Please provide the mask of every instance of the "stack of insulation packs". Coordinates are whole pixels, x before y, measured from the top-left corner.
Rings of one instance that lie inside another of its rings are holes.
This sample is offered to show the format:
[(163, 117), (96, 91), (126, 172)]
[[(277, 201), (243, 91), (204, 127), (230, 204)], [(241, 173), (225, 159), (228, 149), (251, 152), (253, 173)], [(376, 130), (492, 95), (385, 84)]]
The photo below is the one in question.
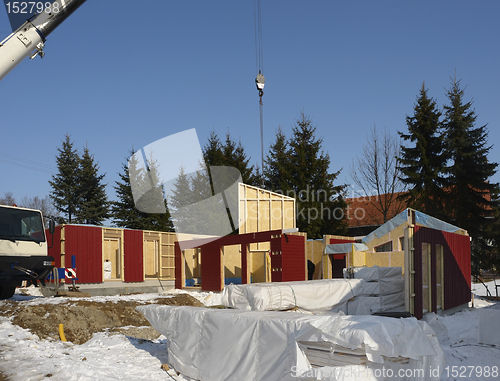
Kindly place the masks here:
[(437, 339), (429, 325), (414, 318), (400, 319), (378, 316), (347, 316), (341, 313), (327, 313), (319, 315), (278, 311), (253, 311), (233, 309), (216, 309), (182, 306), (146, 305), (136, 307), (148, 320), (154, 328), (165, 336), (165, 349), (168, 354), (168, 365), (191, 379), (205, 381), (291, 381), (295, 380), (350, 381), (368, 380), (373, 381), (403, 380), (422, 381), (438, 380), (445, 363), (445, 357)]
[(349, 315), (369, 315), (374, 313), (389, 312), (400, 312), (404, 311), (405, 298), (404, 291), (404, 280), (401, 267), (353, 267), (344, 270), (344, 277), (359, 280), (364, 280), (362, 289), (359, 294), (355, 296), (353, 300), (349, 300), (340, 310)]
[(284, 282), (258, 283), (234, 285), (226, 285), (222, 295), (221, 304), (226, 307), (242, 310), (267, 311), (298, 310), (302, 311), (337, 310), (349, 300), (363, 294), (364, 281), (359, 279), (325, 279), (323, 280)]

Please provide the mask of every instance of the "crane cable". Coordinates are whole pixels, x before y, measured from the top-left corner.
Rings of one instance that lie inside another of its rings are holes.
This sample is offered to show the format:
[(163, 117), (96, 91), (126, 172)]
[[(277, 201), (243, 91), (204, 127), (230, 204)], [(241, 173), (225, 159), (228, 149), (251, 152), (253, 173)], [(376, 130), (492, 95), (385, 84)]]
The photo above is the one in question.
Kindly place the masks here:
[(259, 101), (260, 123), (261, 144), (261, 148), (262, 174), (264, 171), (264, 146), (263, 139), (264, 141), (263, 124), (263, 104), (262, 99), (263, 95), (263, 91), (265, 83), (265, 78), (263, 74), (264, 69), (263, 66), (263, 55), (262, 32), (262, 26), (261, 11), (260, 0), (254, 0), (254, 12), (255, 34), (256, 65), (257, 76), (255, 80), (256, 85), (259, 92)]

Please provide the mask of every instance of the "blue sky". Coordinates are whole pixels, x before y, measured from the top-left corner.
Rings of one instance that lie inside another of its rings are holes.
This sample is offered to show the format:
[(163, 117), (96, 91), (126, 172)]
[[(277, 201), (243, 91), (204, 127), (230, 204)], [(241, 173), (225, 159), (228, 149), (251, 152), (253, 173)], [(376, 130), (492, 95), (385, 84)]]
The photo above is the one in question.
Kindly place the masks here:
[[(255, 87), (256, 65), (254, 34), (254, 2), (250, 0), (153, 0), (149, 1), (111, 0), (89, 0), (47, 38), (45, 59), (25, 60), (0, 83), (0, 196), (9, 190), (18, 198), (49, 195), (51, 174), (55, 173), (55, 157), (65, 135), (69, 134), (80, 151), (86, 144), (106, 176), (110, 200), (115, 198), (113, 186), (131, 147), (138, 149), (172, 134), (195, 128), (203, 147), (212, 129), (223, 139), (228, 129), (234, 139), (241, 140), (253, 163), (260, 163), (260, 140), (258, 94)], [(500, 2), (488, 0), (478, 2), (458, 0), (425, 1), (365, 0), (348, 1), (296, 0), (282, 1), (262, 0), (262, 13), (265, 86), (264, 105), (265, 152), (274, 140), (279, 125), (290, 138), (292, 127), (302, 111), (311, 117), (330, 159), (332, 172), (343, 168), (337, 183), (350, 183), (349, 167), (360, 152), (374, 124), (391, 132), (406, 131), (405, 116), (411, 114), (423, 80), (440, 107), (447, 102), (445, 93), (455, 72), (466, 88), (465, 98), (474, 100), (478, 125), (489, 124), (490, 161), (500, 162), (499, 101)], [(11, 32), (4, 7), (0, 11), (0, 40)]]

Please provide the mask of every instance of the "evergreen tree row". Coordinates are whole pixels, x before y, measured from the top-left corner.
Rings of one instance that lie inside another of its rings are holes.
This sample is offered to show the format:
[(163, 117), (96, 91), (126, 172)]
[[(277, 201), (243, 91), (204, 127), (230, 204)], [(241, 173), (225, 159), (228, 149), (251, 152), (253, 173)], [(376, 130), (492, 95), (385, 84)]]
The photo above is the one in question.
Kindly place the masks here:
[[(345, 213), (346, 203), (342, 196), (345, 187), (333, 184), (340, 172), (329, 173), (330, 157), (322, 151), (322, 140), (314, 137), (316, 129), (309, 118), (302, 114), (293, 128), (293, 135), (288, 141), (280, 128), (277, 132), (277, 140), (271, 147), (265, 163), (264, 175), (257, 166), (250, 165), (250, 159), (247, 155), (241, 142), (236, 143), (228, 132), (223, 142), (215, 132), (211, 133), (202, 151), (206, 167), (201, 166), (197, 173), (186, 173), (184, 168), (179, 168), (179, 174), (172, 184), (160, 184), (155, 174), (157, 170), (153, 164), (145, 173), (143, 169), (135, 170), (137, 163), (133, 159), (133, 151), (119, 174), (121, 180), (116, 182), (117, 201), (112, 204), (112, 217), (115, 224), (121, 227), (141, 229), (171, 231), (174, 225), (184, 232), (198, 233), (203, 232), (213, 232), (214, 227), (221, 226), (220, 216), (221, 212), (220, 205), (206, 201), (214, 195), (219, 194), (236, 180), (235, 174), (219, 167), (230, 167), (238, 169), (244, 183), (278, 192), (296, 198), (297, 216), (297, 226), (300, 231), (307, 232), (309, 237), (319, 238), (324, 234), (342, 234), (346, 232)], [(140, 205), (141, 201), (134, 200), (132, 192), (132, 184), (144, 183), (146, 178), (152, 193), (156, 188), (156, 194), (164, 196), (165, 201), (158, 209), (159, 195), (148, 199), (156, 199), (152, 211)], [(232, 207), (237, 206), (237, 200), (228, 199), (227, 191), (223, 201), (229, 217), (228, 223), (236, 222), (231, 213)], [(151, 213), (166, 206), (166, 213)], [(135, 177), (131, 182), (130, 175), (135, 173)], [(236, 228), (233, 223), (232, 230)]]
[(399, 161), (403, 181), (408, 185), (409, 192), (405, 196), (410, 207), (442, 219), (468, 231), (472, 239), (472, 250), (474, 270), (477, 274), (479, 268), (490, 268), (492, 261), (498, 260), (497, 250), (492, 245), (495, 239), (498, 209), (499, 184), (489, 181), (496, 172), (498, 164), (488, 161), (488, 154), (491, 148), (488, 144), (488, 131), (486, 126), (476, 126), (477, 116), (471, 102), (464, 99), (464, 89), (460, 87), (460, 82), (453, 78), (450, 87), (446, 92), (448, 103), (440, 111), (435, 100), (429, 97), (428, 91), (423, 84), (416, 102), (413, 116), (407, 116), (406, 121), (409, 133), (399, 133), (406, 144), (402, 146)]
[(100, 175), (98, 164), (94, 162), (94, 157), (90, 153), (88, 147), (84, 148), (81, 156), (74, 147), (74, 143), (70, 141), (70, 136), (67, 134), (61, 148), (58, 148), (59, 155), (56, 158), (58, 171), (49, 182), (52, 188), (50, 195), (52, 201), (55, 208), (60, 212), (59, 223), (77, 223), (99, 225), (109, 216), (109, 204), (103, 181), (105, 175)]

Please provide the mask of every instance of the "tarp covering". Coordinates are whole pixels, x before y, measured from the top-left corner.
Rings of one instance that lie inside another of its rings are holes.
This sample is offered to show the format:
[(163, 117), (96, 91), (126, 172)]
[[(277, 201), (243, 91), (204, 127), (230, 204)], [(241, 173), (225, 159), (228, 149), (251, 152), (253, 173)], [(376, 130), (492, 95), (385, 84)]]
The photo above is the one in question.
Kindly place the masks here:
[(402, 267), (384, 267), (374, 266), (372, 267), (351, 267), (344, 269), (344, 277), (347, 278), (362, 279), (366, 281), (377, 281), (381, 280), (388, 281), (398, 281), (402, 279)]
[(332, 244), (326, 245), (324, 254), (335, 254), (350, 253), (353, 251), (353, 247), (355, 251), (365, 251), (369, 249), (365, 244), (361, 243), (343, 243), (339, 244)]
[(408, 213), (407, 209), (402, 212), (385, 223), (368, 235), (361, 240), (365, 243), (369, 243), (376, 238), (380, 238), (402, 224), (407, 221), (408, 217)]
[[(408, 220), (408, 208), (402, 212), (385, 223), (364, 238), (362, 242), (367, 243), (371, 242), (374, 238), (380, 238), (388, 233)], [(416, 223), (425, 227), (448, 232), (453, 233), (461, 229), (460, 228), (438, 219), (430, 216), (426, 214), (415, 210), (415, 221)]]
[(500, 332), (498, 324), (500, 321), (500, 310), (491, 309), (487, 308), (481, 308), (479, 311), (478, 338), (478, 342), (485, 344), (500, 346)]
[(447, 232), (454, 233), (461, 229), (457, 227), (446, 222), (440, 220), (418, 211), (415, 211), (415, 217), (416, 223), (424, 226), (430, 228)]
[(399, 279), (391, 279), (387, 281), (383, 280), (378, 281), (374, 282), (364, 282), (362, 291), (361, 295), (365, 296), (378, 295), (387, 295), (404, 292), (404, 279), (403, 278)]
[(353, 300), (349, 300), (342, 309), (343, 312), (349, 315), (369, 315), (373, 313), (386, 312), (393, 312), (397, 311), (400, 312), (404, 311), (405, 298), (404, 297), (404, 292), (400, 292), (402, 293), (374, 296), (358, 296)]
[[(373, 316), (347, 316), (340, 314), (311, 315), (289, 312), (251, 311), (156, 305), (136, 307), (149, 321), (154, 328), (165, 336), (169, 365), (182, 374), (200, 381), (250, 380), (255, 381), (269, 381), (294, 380), (309, 371), (317, 371), (323, 368), (313, 370), (298, 342), (326, 342), (349, 349), (363, 348), (370, 363), (356, 366), (360, 372), (372, 367), (398, 368), (412, 369), (444, 366), (444, 354), (425, 322), (419, 322), (414, 318), (396, 319)], [(402, 357), (411, 359), (407, 363), (387, 361), (384, 356), (393, 358)], [(418, 380), (432, 380), (428, 371)], [(362, 379), (384, 380), (385, 376)], [(318, 378), (314, 380), (331, 380), (339, 378)], [(342, 377), (343, 380), (361, 379)]]
[(330, 309), (362, 293), (363, 287), (363, 281), (358, 279), (325, 279), (321, 280), (288, 282), (261, 283), (234, 285), (235, 284), (225, 286), (222, 296), (221, 304), (227, 307), (246, 310), (270, 311), (275, 310), (285, 310), (297, 307), (304, 310), (323, 310)]

